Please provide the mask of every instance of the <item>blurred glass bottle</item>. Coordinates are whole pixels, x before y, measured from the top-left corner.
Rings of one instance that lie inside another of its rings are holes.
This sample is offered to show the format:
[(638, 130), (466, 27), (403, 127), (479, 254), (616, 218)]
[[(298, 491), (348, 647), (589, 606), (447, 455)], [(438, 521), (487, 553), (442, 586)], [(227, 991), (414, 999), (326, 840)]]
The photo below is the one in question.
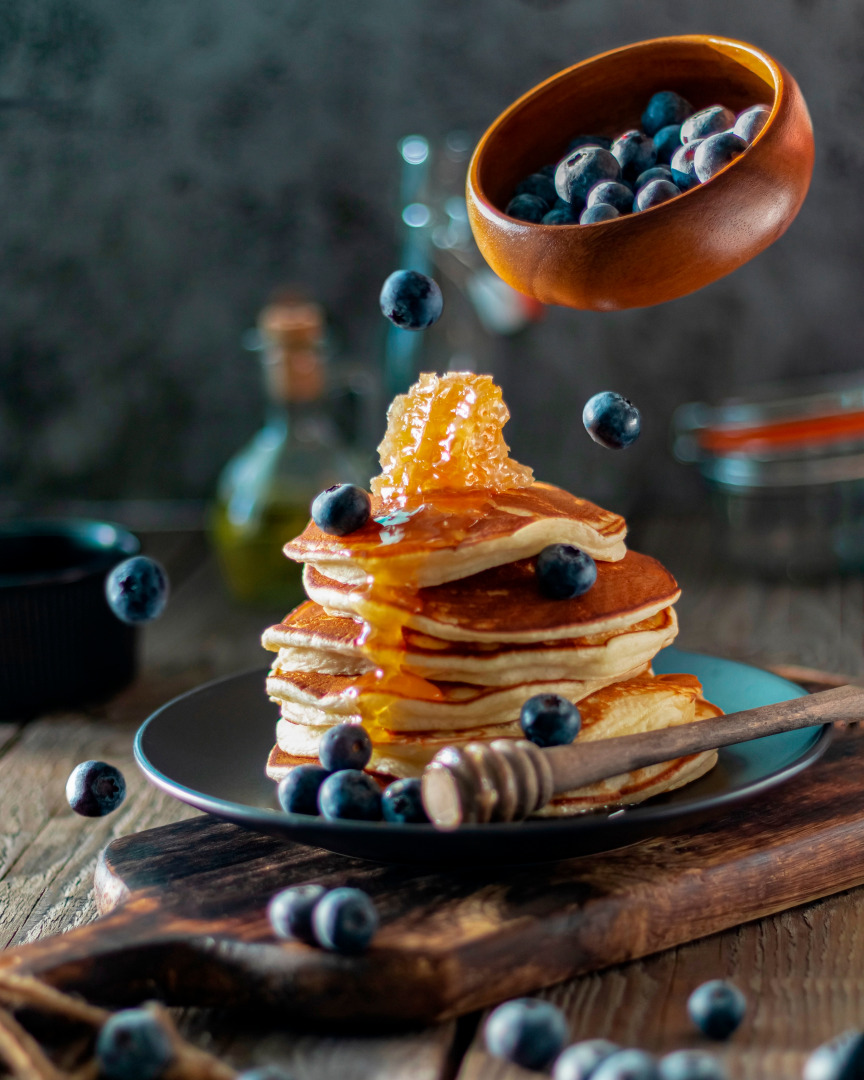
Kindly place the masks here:
[(289, 609), (304, 600), (300, 566), (282, 555), (283, 544), (303, 530), (308, 521), (310, 503), (317, 493), (334, 484), (344, 482), (367, 484), (357, 457), (345, 443), (328, 409), (327, 374), (323, 312), (320, 306), (290, 292), (281, 295), (260, 312), (256, 340), (249, 345), (261, 356), (268, 405), (265, 423), (248, 444), (231, 459), (221, 473), (209, 521), (210, 533), (225, 581), (233, 595), (240, 601)]

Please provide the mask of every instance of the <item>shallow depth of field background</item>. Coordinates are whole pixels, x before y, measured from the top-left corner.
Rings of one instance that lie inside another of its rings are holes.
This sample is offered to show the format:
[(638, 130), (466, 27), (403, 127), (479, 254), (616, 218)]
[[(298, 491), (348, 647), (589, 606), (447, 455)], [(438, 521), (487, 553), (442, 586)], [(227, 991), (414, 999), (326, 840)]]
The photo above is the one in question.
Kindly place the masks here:
[[(380, 281), (398, 265), (398, 138), (415, 131), (437, 140), (456, 127), (477, 135), (514, 97), (561, 67), (632, 40), (680, 32), (715, 32), (751, 41), (772, 53), (796, 75), (811, 109), (817, 141), (816, 171), (806, 206), (785, 237), (746, 268), (694, 295), (661, 307), (609, 315), (551, 309), (544, 321), (520, 337), (493, 341), (492, 366), (513, 412), (507, 441), (536, 474), (629, 513), (650, 508), (686, 510), (701, 496), (697, 478), (668, 454), (668, 423), (675, 405), (694, 399), (715, 400), (769, 379), (857, 369), (864, 328), (861, 263), (864, 253), (864, 1), (842, 0), (443, 0), (22, 0), (0, 6), (0, 505), (6, 513), (25, 507), (136, 500), (165, 517), (208, 498), (220, 467), (261, 422), (261, 394), (255, 361), (239, 342), (272, 287), (297, 282), (325, 304), (340, 354), (375, 377), (380, 370), (385, 326), (376, 304)], [(614, 454), (592, 445), (580, 425), (581, 403), (597, 389), (625, 392), (643, 409), (644, 437), (627, 453)]]

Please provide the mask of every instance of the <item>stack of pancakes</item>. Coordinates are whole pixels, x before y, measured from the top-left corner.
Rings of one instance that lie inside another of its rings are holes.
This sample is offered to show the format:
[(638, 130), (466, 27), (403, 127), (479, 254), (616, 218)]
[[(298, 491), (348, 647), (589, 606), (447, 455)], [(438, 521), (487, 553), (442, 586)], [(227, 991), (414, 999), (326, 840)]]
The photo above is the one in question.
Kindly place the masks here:
[[(309, 600), (263, 634), (263, 646), (277, 654), (266, 689), (282, 711), (266, 772), (277, 781), (299, 764), (317, 763), (317, 744), (328, 727), (345, 722), (366, 723), (374, 752), (367, 768), (383, 785), (397, 778), (417, 777), (441, 747), (500, 738), (522, 738), (519, 709), (528, 698), (543, 693), (559, 694), (579, 704), (583, 726), (578, 740), (591, 740), (667, 727), (720, 713), (702, 699), (700, 683), (691, 675), (652, 675), (651, 660), (678, 632), (673, 606), (681, 593), (672, 575), (655, 559), (626, 549), (624, 519), (560, 489), (538, 482), (501, 492), (481, 490), (434, 498), (407, 511), (373, 498), (372, 520), (345, 538), (324, 534), (313, 524), (284, 548), (287, 556), (305, 564), (304, 583)], [(598, 807), (635, 803), (693, 780), (711, 768), (717, 757), (713, 751), (628, 773), (555, 798), (544, 814), (570, 814)], [(597, 560), (597, 581), (583, 596), (567, 600), (547, 599), (538, 588), (534, 570), (537, 553), (551, 543), (573, 544)]]

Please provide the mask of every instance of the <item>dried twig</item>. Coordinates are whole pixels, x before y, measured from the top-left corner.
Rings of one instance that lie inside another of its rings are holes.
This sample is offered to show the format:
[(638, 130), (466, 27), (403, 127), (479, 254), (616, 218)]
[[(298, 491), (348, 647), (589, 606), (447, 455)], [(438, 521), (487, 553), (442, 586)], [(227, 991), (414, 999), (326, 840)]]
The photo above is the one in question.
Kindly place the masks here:
[(0, 970), (0, 1003), (15, 1007), (26, 1006), (42, 1011), (61, 1015), (69, 1019), (99, 1028), (111, 1014), (108, 1010), (94, 1006), (78, 998), (61, 992), (32, 976), (26, 976)]

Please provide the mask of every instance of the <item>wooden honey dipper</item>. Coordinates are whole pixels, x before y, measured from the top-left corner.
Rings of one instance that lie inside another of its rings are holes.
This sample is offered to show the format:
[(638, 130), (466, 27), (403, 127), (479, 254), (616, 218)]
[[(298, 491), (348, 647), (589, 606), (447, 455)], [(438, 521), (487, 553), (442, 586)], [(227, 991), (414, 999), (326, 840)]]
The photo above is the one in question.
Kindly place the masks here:
[(444, 747), (423, 771), (422, 800), (431, 822), (440, 829), (454, 829), (461, 824), (518, 821), (543, 808), (554, 795), (639, 768), (765, 736), (832, 722), (855, 722), (864, 718), (864, 688), (846, 685), (801, 698), (672, 727), (626, 736), (542, 749), (527, 740), (498, 739), (488, 743), (470, 743), (462, 747)]

